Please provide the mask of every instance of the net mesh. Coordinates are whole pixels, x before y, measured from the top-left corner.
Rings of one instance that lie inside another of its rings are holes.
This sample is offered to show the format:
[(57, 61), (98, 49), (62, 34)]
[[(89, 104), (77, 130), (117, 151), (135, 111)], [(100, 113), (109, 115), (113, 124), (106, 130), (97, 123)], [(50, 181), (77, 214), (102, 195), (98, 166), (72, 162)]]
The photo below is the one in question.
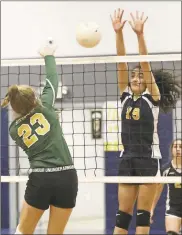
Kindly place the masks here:
[[(79, 181), (83, 183), (79, 185), (79, 195), (77, 201), (77, 205), (78, 211), (74, 214), (69, 222), (68, 232), (73, 233), (81, 228), (85, 231), (94, 233), (93, 228), (101, 228), (95, 233), (103, 233), (105, 226), (105, 200), (103, 200), (105, 192), (108, 198), (114, 197), (113, 192), (117, 195), (116, 190), (110, 187), (114, 187), (114, 183), (181, 183), (181, 177), (117, 177), (119, 157), (120, 153), (123, 149), (121, 141), (120, 98), (117, 81), (117, 63), (122, 62), (128, 62), (129, 74), (132, 69), (142, 61), (146, 61), (150, 62), (152, 69), (161, 69), (172, 74), (175, 79), (181, 80), (181, 54), (169, 55), (135, 56), (115, 57), (57, 58), (57, 71), (59, 75), (59, 85), (58, 96), (55, 106), (63, 129), (64, 135), (69, 147), (76, 168), (78, 173)], [(1, 182), (9, 182), (9, 208), (11, 208), (11, 215), (10, 226), (13, 234), (18, 223), (28, 176), (29, 163), (27, 157), (23, 151), (16, 146), (9, 136), (8, 130), (7, 126), (12, 122), (12, 111), (9, 107), (8, 112), (3, 111), (1, 117), (1, 122), (2, 126), (1, 131), (2, 138), (1, 145)], [(7, 92), (9, 86), (15, 84), (24, 84), (31, 85), (39, 95), (45, 82), (45, 72), (44, 61), (39, 59), (24, 59), (22, 60), (2, 60), (1, 77), (1, 101)], [(171, 129), (171, 114), (167, 115), (161, 114), (159, 120), (159, 129), (160, 147), (162, 154), (162, 165), (169, 160), (169, 146), (172, 140), (176, 138), (181, 138), (181, 101), (179, 101), (173, 111), (173, 126)], [(45, 234), (49, 218), (48, 210), (46, 211), (37, 226), (36, 234)], [(103, 183), (111, 183), (107, 189), (105, 187)], [(87, 212), (85, 216), (85, 206), (82, 205), (88, 205)], [(94, 207), (90, 201), (94, 201)]]
[[(86, 177), (81, 182), (100, 182), (102, 176), (117, 176), (118, 158), (122, 149), (123, 151), (120, 134), (120, 97), (117, 82), (117, 63), (122, 62), (127, 62), (128, 66), (129, 74), (136, 65), (143, 61), (149, 61), (151, 65), (152, 70), (159, 69), (170, 73), (177, 80), (181, 79), (181, 54), (172, 54), (168, 55), (135, 56), (117, 57), (98, 57), (76, 58), (57, 58), (57, 70), (59, 77), (59, 89), (55, 107), (59, 116), (65, 138), (67, 142), (76, 168), (80, 177)], [(24, 84), (32, 86), (40, 95), (45, 82), (45, 68), (43, 60), (35, 59), (26, 59), (22, 60), (2, 60), (1, 77), (1, 101), (7, 92), (9, 86), (16, 84)], [(10, 137), (7, 144), (2, 145), (2, 150), (8, 147), (8, 152), (1, 153), (1, 161), (3, 161), (2, 180), (7, 181), (19, 181), (21, 178), (10, 178), (10, 176), (25, 176), (28, 174), (29, 165), (27, 157), (23, 151), (14, 144)], [(181, 138), (181, 104), (179, 101), (173, 111), (173, 130), (170, 134), (173, 138)], [(169, 154), (166, 155), (166, 142), (163, 140), (160, 147), (163, 157), (163, 164), (169, 160)], [(159, 137), (170, 132), (170, 127), (165, 126), (160, 130)], [(6, 117), (10, 124), (12, 120), (12, 111), (9, 107)], [(103, 182), (113, 182), (120, 179), (112, 178), (110, 181), (108, 177)], [(145, 179), (146, 182), (153, 182), (157, 179)], [(22, 181), (28, 179), (21, 177)], [(141, 179), (135, 178), (134, 181)]]

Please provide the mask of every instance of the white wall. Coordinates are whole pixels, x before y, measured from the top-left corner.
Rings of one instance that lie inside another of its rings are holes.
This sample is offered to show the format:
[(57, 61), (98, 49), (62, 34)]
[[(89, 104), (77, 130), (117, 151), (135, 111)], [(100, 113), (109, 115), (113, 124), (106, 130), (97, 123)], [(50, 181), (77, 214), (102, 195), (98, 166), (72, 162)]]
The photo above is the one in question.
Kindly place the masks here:
[[(111, 26), (110, 16), (116, 8), (120, 7), (126, 10), (124, 18), (129, 19), (129, 13), (136, 10), (143, 11), (149, 18), (145, 28), (146, 36), (149, 52), (168, 52), (181, 51), (181, 1), (166, 2), (150, 1), (124, 1), (103, 1), (99, 2), (95, 1), (81, 2), (77, 1), (73, 2), (40, 1), (26, 2), (7, 2), (3, 1), (1, 4), (2, 8), (1, 15), (1, 58), (24, 58), (37, 57), (37, 50), (42, 42), (50, 36), (56, 39), (59, 46), (56, 56), (70, 56), (115, 54), (115, 36)], [(92, 21), (99, 23), (102, 33), (102, 40), (100, 44), (93, 49), (85, 49), (80, 47), (75, 40), (75, 29), (78, 23), (83, 22)], [(137, 48), (136, 37), (130, 28), (128, 23), (124, 30), (127, 52), (130, 53), (137, 53)]]

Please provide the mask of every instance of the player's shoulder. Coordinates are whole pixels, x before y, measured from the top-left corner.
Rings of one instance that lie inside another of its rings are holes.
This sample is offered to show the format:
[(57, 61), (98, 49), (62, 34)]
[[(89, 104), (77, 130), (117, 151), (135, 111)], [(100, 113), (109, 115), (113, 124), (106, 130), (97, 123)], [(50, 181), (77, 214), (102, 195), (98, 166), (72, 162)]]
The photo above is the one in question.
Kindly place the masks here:
[(156, 101), (155, 101), (150, 93), (146, 90), (142, 95), (142, 99), (146, 101), (150, 106), (151, 107), (155, 106), (159, 106), (160, 102), (160, 100)]
[(171, 162), (168, 162), (162, 166), (161, 169), (161, 175), (164, 176), (168, 176), (170, 171), (172, 167)]
[(55, 107), (52, 107), (54, 106), (47, 108), (49, 107), (44, 106), (40, 106), (36, 108), (34, 112), (37, 116), (38, 115), (42, 116), (48, 120), (50, 122), (51, 122), (56, 118), (57, 120), (57, 115)]
[(31, 112), (27, 114), (22, 117), (15, 119), (10, 126), (10, 127), (14, 127), (19, 128), (19, 126), (23, 125), (21, 124), (25, 124), (29, 123), (28, 124), (30, 123), (30, 119), (36, 115), (37, 114), (45, 114), (43, 113), (47, 110), (48, 111), (49, 109), (45, 107), (41, 106), (38, 106), (34, 108)]
[(120, 97), (121, 103), (127, 98), (132, 98), (132, 92), (130, 87), (128, 85), (122, 93)]
[(34, 113), (42, 113), (43, 114), (49, 112), (55, 112), (55, 108), (53, 106), (49, 107), (42, 105), (37, 106), (34, 110)]

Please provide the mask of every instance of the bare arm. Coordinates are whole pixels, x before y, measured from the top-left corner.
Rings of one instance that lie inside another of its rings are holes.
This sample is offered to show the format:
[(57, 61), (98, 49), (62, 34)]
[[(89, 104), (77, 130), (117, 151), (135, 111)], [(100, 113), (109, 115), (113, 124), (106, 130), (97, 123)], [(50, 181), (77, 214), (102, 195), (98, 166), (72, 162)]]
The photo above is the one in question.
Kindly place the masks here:
[[(126, 54), (125, 46), (124, 41), (123, 32), (123, 28), (126, 21), (122, 21), (122, 17), (124, 12), (123, 10), (118, 9), (117, 14), (115, 10), (113, 18), (111, 17), (113, 27), (116, 34), (116, 45), (117, 55), (120, 56), (125, 56)], [(118, 67), (118, 85), (121, 95), (125, 89), (128, 85), (128, 68), (127, 63), (119, 63), (117, 69)]]
[[(151, 71), (151, 67), (149, 62), (142, 62), (140, 63), (144, 76), (144, 78), (146, 82), (147, 87), (154, 100), (156, 101), (160, 100), (160, 94), (159, 89), (157, 85), (154, 77)], [(139, 48), (139, 54), (142, 55), (148, 55), (146, 44), (144, 36), (144, 34), (140, 34), (142, 35), (137, 35)]]
[[(118, 84), (120, 91), (120, 93), (124, 93), (123, 92), (128, 85), (128, 68), (127, 63), (119, 63), (118, 66)], [(121, 31), (116, 34), (116, 44), (117, 54), (118, 56), (122, 56), (126, 55), (124, 41), (123, 36), (123, 32)]]
[[(132, 28), (137, 35), (138, 42), (139, 48), (139, 54), (142, 55), (148, 55), (148, 53), (143, 31), (144, 25), (147, 19), (147, 17), (144, 19), (143, 20), (144, 12), (139, 18), (139, 14), (137, 11), (136, 16), (135, 18), (131, 12), (131, 15), (133, 22), (129, 22)], [(160, 93), (154, 77), (151, 71), (151, 67), (149, 62), (142, 62), (140, 63), (144, 76), (144, 77), (148, 90), (152, 96), (152, 98), (156, 101), (158, 101), (160, 98)]]

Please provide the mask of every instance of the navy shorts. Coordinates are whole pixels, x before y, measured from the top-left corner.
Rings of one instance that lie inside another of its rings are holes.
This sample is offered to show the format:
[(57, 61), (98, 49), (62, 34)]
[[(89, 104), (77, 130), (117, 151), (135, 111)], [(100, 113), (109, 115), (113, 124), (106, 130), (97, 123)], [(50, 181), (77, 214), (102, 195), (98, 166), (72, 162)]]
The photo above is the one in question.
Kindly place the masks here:
[(158, 159), (148, 158), (121, 158), (120, 164), (119, 165), (119, 169), (118, 176), (156, 176), (159, 171), (159, 161)]
[(182, 218), (182, 208), (181, 210), (182, 206), (181, 208), (182, 205), (178, 205), (180, 206), (171, 206), (169, 210), (166, 210), (166, 216), (171, 216), (169, 215), (177, 217)]
[(35, 208), (44, 210), (48, 209), (50, 205), (52, 205), (59, 208), (71, 208), (75, 207), (78, 188), (78, 181), (77, 174), (75, 169), (71, 169), (71, 170), (62, 171), (58, 172), (32, 172), (29, 176), (25, 193), (25, 201), (31, 206), (35, 207)]

